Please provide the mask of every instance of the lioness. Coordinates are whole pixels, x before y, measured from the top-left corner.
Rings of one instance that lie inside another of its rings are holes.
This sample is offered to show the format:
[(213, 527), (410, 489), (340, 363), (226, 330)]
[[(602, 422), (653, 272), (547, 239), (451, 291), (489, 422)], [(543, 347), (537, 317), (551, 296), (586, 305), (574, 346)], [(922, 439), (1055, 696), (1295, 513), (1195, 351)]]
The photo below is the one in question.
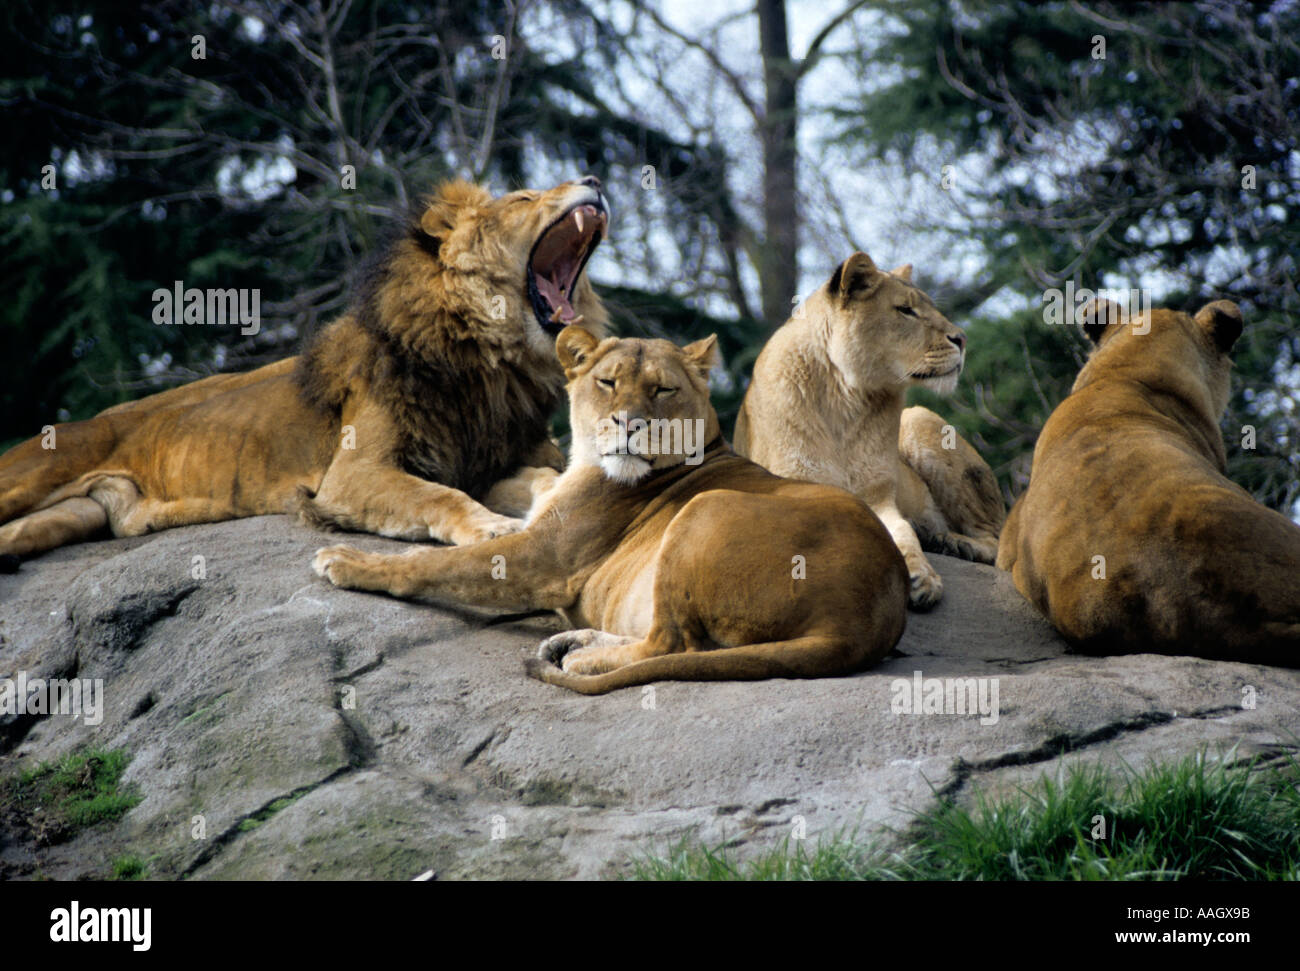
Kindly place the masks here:
[(52, 434), (17, 445), (0, 461), (0, 554), (27, 555), (91, 537), (106, 527), (116, 536), (139, 535), (173, 526), (297, 510), (309, 521), (400, 538), (470, 543), (519, 529), (534, 487), (549, 485), (563, 457), (547, 436), (548, 420), (563, 391), (563, 375), (554, 358), (553, 337), (573, 320), (602, 333), (607, 318), (583, 271), (607, 229), (607, 208), (597, 179), (588, 177), (543, 192), (516, 191), (495, 199), (484, 189), (461, 181), (444, 184), (370, 272), (354, 308), (322, 331), (301, 355), (247, 373), (220, 375), (106, 410), (92, 419), (55, 426)]
[(1001, 538), (997, 566), (1011, 572), (1017, 587), (1077, 649), (1092, 653), (1146, 652), (1300, 666), (1300, 526), (1260, 504), (1225, 476), (1226, 451), (1218, 424), (1229, 397), (1230, 350), (1244, 328), (1237, 305), (1222, 299), (1205, 305), (1195, 316), (1163, 308), (1129, 318), (1112, 302), (1094, 302), (1082, 310), (1084, 331), (1096, 345), (1068, 395), (1049, 417), (1035, 447), (1029, 487), (1012, 509)]
[[(714, 337), (679, 348), (663, 340), (598, 339), (579, 327), (567, 327), (556, 344), (569, 384), (573, 438), (569, 467), (532, 511), (525, 531), (465, 548), (422, 548), (403, 555), (366, 554), (341, 545), (317, 551), (313, 568), (336, 585), (435, 602), (471, 604), (509, 610), (555, 609), (576, 629), (545, 640), (526, 670), (539, 679), (591, 695), (660, 679), (696, 680), (843, 675), (880, 660), (902, 635), (906, 612), (906, 569), (887, 531), (861, 501), (840, 489), (779, 478), (733, 453), (722, 439), (705, 378), (717, 358)], [(639, 434), (655, 419), (698, 430), (699, 449), (692, 453)]]
[(955, 386), (964, 361), (965, 335), (941, 314), (927, 295), (911, 284), (911, 265), (887, 273), (878, 269), (867, 254), (859, 252), (849, 257), (770, 339), (759, 356), (735, 426), (735, 450), (777, 474), (837, 486), (862, 497), (883, 522), (906, 559), (910, 580), (910, 604), (921, 610), (935, 605), (942, 596), (942, 580), (922, 552), (923, 548), (992, 564), (1006, 510), (994, 475), (975, 450), (936, 414), (922, 407), (903, 408), (905, 390), (914, 384), (949, 393)]

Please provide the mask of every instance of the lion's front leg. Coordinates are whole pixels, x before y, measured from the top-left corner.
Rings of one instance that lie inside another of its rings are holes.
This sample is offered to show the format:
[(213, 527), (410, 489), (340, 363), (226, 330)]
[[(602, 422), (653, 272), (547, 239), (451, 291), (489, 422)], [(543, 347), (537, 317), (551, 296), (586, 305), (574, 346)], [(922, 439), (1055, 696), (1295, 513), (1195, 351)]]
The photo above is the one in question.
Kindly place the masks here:
[(495, 513), (458, 488), (414, 476), (401, 467), (399, 444), (402, 435), (382, 406), (373, 401), (364, 401), (355, 412), (344, 412), (343, 423), (350, 436), (336, 448), (314, 495), (300, 495), (299, 512), (311, 524), (363, 531), (405, 540), (433, 539), (458, 545), (469, 545), (514, 533), (523, 528), (524, 520)]
[(873, 509), (888, 531), (904, 557), (909, 575), (909, 604), (913, 609), (927, 610), (935, 606), (942, 598), (943, 586), (941, 577), (927, 559), (914, 529), (893, 504), (889, 503)]
[(501, 515), (482, 505), (460, 490), (438, 483), (430, 482), (383, 463), (338, 460), (330, 467), (317, 494), (301, 501), (300, 508), (306, 519), (318, 525), (330, 525), (374, 533), (392, 538), (412, 540), (429, 538), (458, 545), (471, 545), (519, 531), (525, 524), (521, 518)]
[(466, 547), (420, 548), (400, 554), (366, 553), (344, 545), (318, 549), (313, 561), (314, 572), (340, 587), (389, 593), (394, 596), (435, 603), (468, 605), (515, 611), (561, 608), (572, 602), (567, 573), (548, 544), (525, 532)]
[(338, 587), (388, 593), (397, 597), (410, 598), (416, 586), (416, 570), (420, 568), (405, 554), (387, 554), (369, 553), (344, 545), (338, 545), (318, 549), (312, 563), (315, 572)]

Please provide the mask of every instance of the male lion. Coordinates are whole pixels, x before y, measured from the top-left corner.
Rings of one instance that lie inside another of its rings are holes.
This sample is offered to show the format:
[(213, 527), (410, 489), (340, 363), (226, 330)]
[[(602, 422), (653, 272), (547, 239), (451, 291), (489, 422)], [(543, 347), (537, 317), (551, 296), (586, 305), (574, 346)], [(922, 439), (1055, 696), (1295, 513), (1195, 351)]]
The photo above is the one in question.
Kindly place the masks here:
[(1230, 349), (1243, 330), (1242, 313), (1233, 302), (1209, 302), (1195, 316), (1163, 308), (1128, 318), (1109, 301), (1094, 301), (1082, 311), (1085, 332), (1096, 346), (1065, 400), (1052, 412), (1036, 444), (1029, 487), (1012, 509), (1001, 538), (997, 566), (1012, 573), (1015, 585), (1077, 649), (1090, 653), (1160, 653), (1300, 667), (1300, 526), (1260, 504), (1225, 476), (1226, 454), (1218, 423), (1229, 397)]
[(607, 316), (584, 275), (585, 263), (606, 232), (607, 210), (597, 179), (590, 176), (543, 192), (517, 191), (494, 200), (484, 189), (461, 181), (444, 184), (367, 276), (355, 308), (320, 332), (301, 355), (247, 373), (220, 375), (106, 410), (90, 420), (55, 426), (52, 449), (32, 438), (0, 459), (0, 554), (28, 555), (91, 537), (106, 527), (116, 536), (133, 536), (175, 526), (287, 511), (295, 505), (308, 521), (401, 538), (469, 543), (520, 529), (534, 486), (545, 486), (563, 460), (547, 434), (547, 422), (563, 391), (563, 375), (554, 358), (553, 336), (575, 319), (602, 333)]
[(879, 271), (868, 255), (859, 251), (847, 259), (771, 338), (759, 356), (737, 420), (734, 449), (776, 474), (838, 486), (862, 498), (883, 522), (906, 559), (910, 580), (910, 605), (921, 610), (934, 606), (942, 596), (942, 580), (923, 554), (923, 548), (992, 564), (1006, 509), (992, 471), (973, 448), (933, 412), (922, 407), (903, 408), (904, 392), (914, 384), (947, 393), (954, 388), (964, 360), (965, 335), (941, 314), (927, 295), (911, 284), (911, 265), (889, 272)]
[[(663, 340), (597, 339), (579, 327), (567, 327), (556, 343), (569, 383), (573, 440), (569, 467), (532, 510), (526, 530), (466, 548), (422, 548), (403, 555), (366, 554), (341, 545), (317, 551), (313, 568), (336, 585), (437, 602), (470, 604), (509, 610), (555, 609), (576, 629), (547, 639), (526, 669), (534, 677), (590, 695), (656, 680), (750, 679), (844, 675), (880, 660), (900, 639), (906, 618), (906, 572), (902, 558), (879, 521), (861, 501), (840, 489), (777, 477), (733, 453), (722, 440), (705, 379), (717, 356), (714, 337), (679, 348)], [(674, 445), (643, 434), (657, 419), (666, 433), (676, 428)]]

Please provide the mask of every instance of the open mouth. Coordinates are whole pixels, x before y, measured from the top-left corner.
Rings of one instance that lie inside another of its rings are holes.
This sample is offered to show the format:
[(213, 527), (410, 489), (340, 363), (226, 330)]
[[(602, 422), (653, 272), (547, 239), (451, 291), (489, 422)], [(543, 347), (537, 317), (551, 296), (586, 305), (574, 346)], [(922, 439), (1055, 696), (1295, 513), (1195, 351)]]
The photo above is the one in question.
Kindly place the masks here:
[(600, 200), (576, 205), (571, 208), (545, 230), (534, 245), (527, 267), (527, 283), (528, 295), (538, 322), (547, 333), (555, 336), (566, 326), (581, 322), (582, 318), (572, 306), (573, 291), (590, 256), (608, 232), (608, 213)]

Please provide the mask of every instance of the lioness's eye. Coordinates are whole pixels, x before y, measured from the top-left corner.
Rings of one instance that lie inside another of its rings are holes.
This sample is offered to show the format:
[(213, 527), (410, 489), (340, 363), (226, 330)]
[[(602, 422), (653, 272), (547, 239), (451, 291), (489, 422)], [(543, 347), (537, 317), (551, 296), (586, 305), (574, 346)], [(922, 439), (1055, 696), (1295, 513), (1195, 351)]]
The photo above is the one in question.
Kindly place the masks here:
[(909, 306), (905, 305), (901, 305), (895, 308), (899, 312), (907, 316), (915, 317), (916, 315), (915, 311)]
[(613, 390), (615, 386), (615, 382), (610, 379), (597, 379), (597, 384), (602, 387), (608, 390)]
[(677, 388), (674, 388), (659, 386), (654, 389), (653, 396), (667, 396), (676, 392)]

